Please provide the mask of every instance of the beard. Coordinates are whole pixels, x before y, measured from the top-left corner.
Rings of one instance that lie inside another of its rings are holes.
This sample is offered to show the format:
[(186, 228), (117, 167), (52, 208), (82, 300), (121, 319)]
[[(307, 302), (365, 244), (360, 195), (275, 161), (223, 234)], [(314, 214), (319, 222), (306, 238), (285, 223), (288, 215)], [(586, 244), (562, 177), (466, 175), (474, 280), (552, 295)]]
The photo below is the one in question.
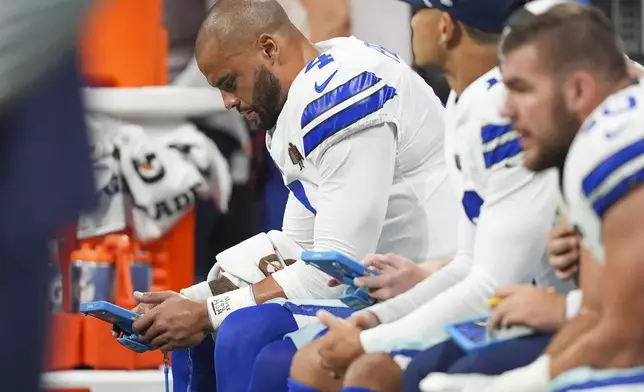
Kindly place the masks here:
[(275, 126), (284, 105), (281, 95), (281, 81), (265, 67), (261, 65), (256, 72), (255, 80), (254, 84), (251, 110), (256, 112), (259, 119), (255, 125), (261, 129), (266, 130), (270, 130)]
[(539, 171), (554, 167), (561, 169), (564, 165), (569, 149), (577, 133), (582, 125), (575, 113), (569, 110), (562, 95), (558, 94), (552, 101), (551, 112), (552, 123), (550, 132), (540, 141), (541, 145), (538, 157), (527, 165), (530, 170)]

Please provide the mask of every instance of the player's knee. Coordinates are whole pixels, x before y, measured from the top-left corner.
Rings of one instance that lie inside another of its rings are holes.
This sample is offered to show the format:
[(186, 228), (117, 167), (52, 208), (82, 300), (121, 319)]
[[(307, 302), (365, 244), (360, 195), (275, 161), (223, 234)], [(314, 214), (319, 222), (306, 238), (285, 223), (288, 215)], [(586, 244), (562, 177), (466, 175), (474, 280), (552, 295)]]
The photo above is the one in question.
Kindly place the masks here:
[(291, 314), (278, 304), (264, 304), (240, 309), (233, 312), (226, 317), (217, 331), (217, 344), (223, 343), (227, 342), (236, 346), (245, 345), (260, 345), (261, 347), (277, 338), (281, 338), (284, 334), (289, 332), (297, 326)]
[(320, 341), (314, 341), (299, 349), (296, 353), (291, 364), (290, 375), (291, 379), (319, 390), (325, 390), (327, 385), (331, 381), (328, 372), (323, 369), (320, 365), (321, 360), (318, 352), (320, 347)]
[(220, 326), (217, 331), (217, 343), (226, 341), (243, 339), (248, 331), (252, 324), (248, 323), (253, 315), (253, 308), (243, 308), (245, 309), (240, 309), (233, 312), (226, 317)]
[(263, 348), (257, 356), (253, 364), (253, 372), (249, 391), (284, 391), (288, 390), (287, 381), (292, 360), (296, 352), (296, 346), (288, 339), (284, 339), (272, 343)]
[(316, 370), (315, 364), (319, 363), (319, 359), (318, 348), (319, 344), (315, 341), (314, 341), (305, 345), (298, 350), (294, 356), (293, 359), (290, 370), (290, 377), (296, 380), (301, 381), (308, 379), (311, 374)]
[(294, 344), (288, 339), (285, 339), (271, 343), (262, 349), (257, 356), (253, 365), (257, 368), (274, 370), (276, 366), (286, 369), (284, 370), (287, 374), (297, 349)]
[(344, 386), (361, 387), (373, 390), (385, 390), (390, 391), (402, 390), (402, 371), (389, 354), (370, 354), (362, 356), (353, 362), (348, 369), (344, 379)]
[[(257, 313), (254, 307), (236, 310), (225, 318), (217, 331), (215, 351), (217, 357), (226, 357), (230, 355), (230, 351), (248, 350), (249, 346), (259, 345), (258, 326), (264, 324), (264, 320), (259, 321), (256, 317)], [(255, 318), (255, 322), (252, 322), (253, 318)]]

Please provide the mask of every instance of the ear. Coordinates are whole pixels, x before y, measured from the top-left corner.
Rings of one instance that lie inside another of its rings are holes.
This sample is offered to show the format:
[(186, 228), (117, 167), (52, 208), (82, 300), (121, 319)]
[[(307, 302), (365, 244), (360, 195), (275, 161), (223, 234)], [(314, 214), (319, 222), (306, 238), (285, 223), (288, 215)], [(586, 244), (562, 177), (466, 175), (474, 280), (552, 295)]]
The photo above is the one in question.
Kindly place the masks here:
[(445, 12), (441, 12), (441, 15), (438, 21), (439, 37), (440, 37), (439, 42), (441, 46), (446, 47), (453, 42), (455, 38), (456, 28), (455, 22), (449, 14)]
[(574, 112), (585, 112), (588, 106), (594, 104), (594, 97), (597, 91), (598, 86), (593, 77), (587, 72), (582, 70), (578, 70), (571, 73), (564, 85), (563, 92), (567, 106)]
[(258, 41), (258, 45), (261, 52), (262, 58), (268, 62), (273, 63), (277, 61), (279, 57), (280, 53), (280, 49), (275, 38), (270, 34), (264, 33), (260, 35)]

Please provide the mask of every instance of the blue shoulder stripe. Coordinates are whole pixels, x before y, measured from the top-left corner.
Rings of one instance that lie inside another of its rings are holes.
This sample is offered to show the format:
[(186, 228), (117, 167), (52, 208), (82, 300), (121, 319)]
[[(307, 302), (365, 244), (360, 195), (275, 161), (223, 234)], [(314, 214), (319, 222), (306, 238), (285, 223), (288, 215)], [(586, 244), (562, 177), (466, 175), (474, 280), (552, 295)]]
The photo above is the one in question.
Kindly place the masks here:
[(311, 204), (305, 192), (303, 185), (300, 180), (296, 180), (287, 185), (287, 186), (299, 202), (308, 210), (315, 216), (317, 212)]
[(305, 134), (303, 139), (304, 153), (306, 155), (310, 154), (319, 144), (332, 135), (365, 117), (383, 108), (387, 101), (396, 96), (396, 89), (387, 85), (360, 101), (355, 103), (332, 116), (328, 118)]
[(598, 216), (602, 217), (610, 207), (623, 197), (636, 186), (640, 184), (644, 181), (644, 167), (623, 179), (608, 192), (595, 200), (592, 204), (593, 209)]
[(363, 73), (351, 79), (345, 83), (308, 104), (304, 110), (301, 119), (301, 127), (302, 129), (311, 122), (325, 112), (378, 83), (381, 79), (371, 72), (363, 72)]
[(633, 159), (636, 158), (644, 153), (644, 138), (618, 151), (603, 161), (585, 177), (582, 183), (582, 187), (584, 194), (588, 197), (617, 169)]
[(485, 144), (490, 142), (512, 131), (512, 128), (510, 124), (504, 125), (487, 125), (483, 127), (481, 131), (482, 141)]
[(483, 144), (493, 146), (493, 148), (484, 153), (484, 160), (486, 168), (489, 168), (507, 159), (519, 155), (522, 151), (520, 145), (519, 139), (515, 138), (501, 144), (502, 139), (512, 132), (515, 132), (509, 124), (505, 125), (489, 125), (482, 127), (481, 134)]
[(494, 150), (484, 153), (484, 157), (486, 168), (489, 168), (509, 158), (514, 157), (518, 155), (522, 152), (518, 138), (512, 141), (501, 145), (495, 148)]
[(584, 178), (582, 182), (582, 190), (585, 196), (592, 200), (592, 208), (599, 217), (602, 217), (610, 207), (629, 192), (634, 187), (640, 184), (644, 181), (644, 167), (638, 167), (630, 172), (620, 176), (619, 181), (610, 188), (598, 193), (602, 184), (603, 184), (618, 170), (626, 165), (630, 162), (644, 155), (644, 138), (629, 145), (618, 151), (603, 161)]

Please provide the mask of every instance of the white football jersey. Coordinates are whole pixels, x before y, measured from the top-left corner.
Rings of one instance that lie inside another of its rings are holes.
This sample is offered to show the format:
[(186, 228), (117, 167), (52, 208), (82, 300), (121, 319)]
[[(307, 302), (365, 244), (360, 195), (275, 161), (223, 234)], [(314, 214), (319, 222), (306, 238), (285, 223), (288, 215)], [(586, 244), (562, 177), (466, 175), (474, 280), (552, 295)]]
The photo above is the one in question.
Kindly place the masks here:
[(584, 244), (598, 262), (604, 263), (604, 250), (602, 238), (602, 219), (606, 212), (632, 189), (641, 184), (644, 179), (644, 119), (644, 89), (640, 82), (632, 85), (610, 96), (594, 110), (581, 127), (572, 144), (566, 159), (562, 177), (563, 191), (568, 209), (568, 218), (577, 228)]
[(448, 167), (467, 216), (477, 227), (473, 230), (465, 225), (459, 235), (459, 255), (446, 266), (401, 295), (370, 307), (381, 322), (379, 326), (361, 332), (360, 342), (367, 353), (407, 350), (423, 350), (447, 338), (445, 324), (490, 315), (486, 302), (500, 286), (512, 284), (529, 284), (535, 281), (541, 286), (554, 286), (558, 292), (564, 293), (573, 288), (571, 283), (558, 280), (548, 262), (546, 251), (546, 240), (556, 218), (556, 208), (560, 196), (555, 171), (536, 174), (525, 169), (517, 132), (513, 130), (508, 119), (501, 117), (500, 112), (507, 94), (498, 67), (482, 76), (465, 89), (458, 98), (453, 92), (447, 104), (446, 154), (452, 154)]
[[(508, 227), (522, 227), (533, 232), (525, 234), (523, 242), (509, 242), (502, 240), (505, 244), (496, 249), (498, 260), (513, 254), (526, 260), (507, 260), (527, 266), (526, 271), (532, 270), (535, 274), (532, 278), (543, 284), (558, 283), (548, 263), (545, 242), (548, 232), (554, 224), (559, 193), (555, 170), (537, 174), (526, 169), (523, 165), (523, 157), (518, 134), (512, 127), (508, 119), (501, 116), (500, 111), (505, 101), (507, 91), (502, 82), (499, 68), (494, 68), (471, 84), (458, 98), (452, 93), (447, 106), (447, 132), (453, 132), (457, 141), (454, 146), (457, 164), (461, 170), (463, 181), (462, 203), (468, 217), (477, 224), (482, 217), (498, 221), (491, 227), (487, 221), (484, 229), (501, 232), (497, 225)], [(476, 234), (492, 241), (496, 237), (488, 233), (482, 233), (479, 227)], [(474, 260), (484, 257), (481, 246), (475, 254)], [(517, 215), (517, 208), (530, 211), (532, 213)], [(528, 220), (531, 215), (544, 217), (532, 222)], [(537, 271), (530, 266), (541, 266)]]
[[(301, 71), (292, 84), (285, 104), (274, 130), (267, 135), (267, 146), (291, 193), (312, 215), (317, 215), (320, 201), (325, 195), (319, 195), (318, 187), (323, 179), (319, 163), (331, 147), (380, 126), (387, 125), (394, 131), (395, 163), (384, 223), (375, 249), (367, 249), (366, 252), (395, 252), (419, 261), (432, 257), (452, 256), (456, 247), (456, 221), (458, 206), (448, 179), (443, 150), (444, 134), (444, 108), (430, 87), (406, 64), (394, 53), (383, 48), (351, 37), (334, 39), (317, 44), (324, 52)], [(372, 189), (362, 194), (346, 194), (346, 198), (371, 198)], [(362, 171), (359, 176), (379, 176), (377, 172), (355, 168)], [(351, 215), (345, 215), (336, 225), (346, 225), (343, 221), (353, 219)], [(358, 154), (372, 154), (366, 145)], [(353, 256), (360, 258), (365, 255), (361, 248)], [(284, 224), (288, 226), (289, 212), (288, 205)], [(310, 232), (319, 232), (314, 218), (310, 223), (317, 227)]]
[[(475, 222), (479, 219), (480, 206), (497, 202), (518, 189), (537, 176), (523, 167), (523, 156), (519, 142), (519, 134), (512, 129), (509, 119), (500, 116), (500, 110), (505, 100), (507, 92), (502, 82), (499, 68), (494, 68), (467, 87), (458, 98), (452, 91), (447, 104), (448, 117), (447, 126), (448, 132), (454, 132), (457, 142), (455, 146), (457, 163), (462, 173), (464, 185), (463, 204), (469, 218)], [(554, 179), (555, 175), (550, 170), (548, 175)]]

